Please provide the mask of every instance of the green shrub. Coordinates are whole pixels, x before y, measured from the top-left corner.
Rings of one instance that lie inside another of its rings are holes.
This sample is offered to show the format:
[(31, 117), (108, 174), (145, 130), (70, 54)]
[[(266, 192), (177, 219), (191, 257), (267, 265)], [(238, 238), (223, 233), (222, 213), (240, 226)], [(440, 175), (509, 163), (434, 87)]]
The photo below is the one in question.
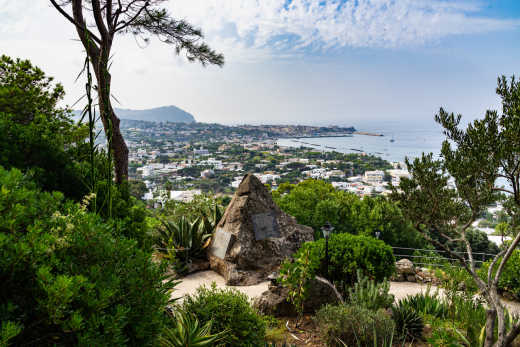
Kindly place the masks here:
[[(325, 275), (325, 240), (321, 239), (316, 241), (305, 243), (295, 255), (295, 259), (302, 257), (306, 250), (310, 250), (311, 267), (315, 274), (326, 278), (334, 282), (342, 282), (349, 286), (354, 284), (357, 280), (357, 274), (358, 268), (365, 275), (379, 282), (385, 278), (389, 278), (394, 271), (395, 261), (391, 247), (387, 245), (382, 241), (370, 237), (347, 234), (333, 234), (329, 240), (329, 273)], [(344, 286), (343, 292), (347, 291)]]
[[(275, 202), (282, 210), (296, 218), (299, 223), (313, 227), (316, 239), (322, 238), (321, 227), (328, 221), (334, 226), (337, 233), (349, 233), (358, 235), (373, 236), (376, 231), (380, 231), (380, 238), (386, 243), (392, 246), (410, 248), (423, 248), (426, 244), (423, 238), (412, 228), (411, 223), (404, 218), (398, 206), (394, 203), (381, 196), (360, 198), (353, 193), (336, 190), (331, 184), (321, 180), (309, 179), (295, 185), (281, 184), (277, 190), (273, 191), (273, 198)], [(407, 253), (407, 250), (401, 250), (401, 253)]]
[(385, 345), (392, 340), (394, 328), (394, 323), (384, 310), (372, 311), (362, 307), (349, 305), (326, 305), (316, 313), (315, 320), (322, 339), (330, 346), (378, 346)]
[[(471, 346), (481, 345), (481, 334), (486, 321), (486, 311), (482, 303), (476, 300), (471, 293), (445, 290), (444, 297), (441, 298), (437, 293), (431, 295), (429, 291), (428, 292), (406, 297), (399, 302), (399, 306), (404, 310), (412, 310), (419, 314), (428, 324), (432, 326), (432, 335), (426, 340), (433, 345), (453, 345), (457, 341), (458, 345), (466, 344)], [(399, 327), (397, 319), (395, 324)]]
[(188, 296), (184, 299), (182, 306), (185, 311), (193, 313), (202, 324), (213, 321), (211, 333), (217, 333), (226, 330), (228, 331), (225, 343), (226, 346), (263, 346), (266, 328), (266, 324), (263, 318), (252, 308), (247, 295), (231, 289), (217, 289), (215, 283), (209, 288), (203, 286), (198, 288), (194, 295)]
[(398, 337), (402, 340), (417, 340), (421, 339), (424, 326), (423, 318), (415, 311), (413, 307), (399, 303), (399, 304), (392, 306), (392, 317), (395, 323), (396, 327), (396, 333)]
[[(516, 249), (508, 260), (500, 277), (498, 284), (499, 289), (510, 293), (514, 295), (518, 298), (520, 298), (520, 250)], [(489, 270), (490, 261), (482, 265), (480, 275), (487, 278), (488, 268)], [(496, 264), (494, 271), (498, 266)]]
[(362, 274), (362, 272), (358, 269), (357, 277), (358, 281), (353, 288), (349, 288), (348, 292), (349, 292), (348, 298), (351, 304), (355, 306), (360, 306), (372, 310), (385, 309), (390, 307), (394, 301), (395, 297), (391, 294), (389, 294), (390, 285), (389, 281), (385, 280), (380, 283), (376, 283), (372, 280)]
[(62, 192), (69, 198), (80, 200), (88, 191), (87, 187), (82, 180), (80, 169), (77, 161), (79, 152), (86, 148), (84, 141), (87, 134), (84, 127), (75, 125), (67, 110), (58, 107), (65, 95), (63, 87), (59, 84), (54, 84), (52, 77), (46, 76), (44, 72), (27, 60), (14, 59), (1, 55), (0, 60), (0, 135), (0, 165), (6, 168), (17, 168), (25, 172), (30, 170), (34, 180), (40, 188), (49, 191), (58, 190)]
[[(162, 328), (164, 319), (163, 311), (168, 299), (167, 291), (172, 286), (163, 282), (163, 270), (151, 262), (150, 254), (140, 249), (136, 242), (114, 233), (114, 225), (105, 222), (97, 215), (86, 212), (86, 208), (75, 203), (65, 201), (61, 193), (41, 192), (17, 170), (6, 171), (0, 167), (0, 275), (2, 284), (0, 288), (0, 320), (3, 335), (5, 330), (9, 330), (14, 345), (87, 345), (95, 346), (118, 345), (134, 345), (138, 346), (154, 344)], [(21, 328), (14, 338), (13, 324)]]

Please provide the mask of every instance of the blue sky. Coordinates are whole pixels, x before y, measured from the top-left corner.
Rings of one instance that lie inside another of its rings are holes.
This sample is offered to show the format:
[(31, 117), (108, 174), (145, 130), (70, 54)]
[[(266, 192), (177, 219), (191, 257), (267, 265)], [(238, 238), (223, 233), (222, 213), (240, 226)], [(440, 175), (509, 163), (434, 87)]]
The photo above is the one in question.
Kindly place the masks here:
[[(209, 44), (226, 55), (226, 64), (222, 69), (214, 67), (203, 68), (176, 56), (171, 48), (154, 41), (145, 49), (138, 48), (132, 37), (119, 38), (114, 49), (113, 90), (124, 108), (144, 108), (173, 104), (192, 112), (199, 121), (230, 123), (277, 123), (360, 125), (392, 120), (408, 124), (432, 125), (433, 116), (440, 106), (464, 115), (468, 119), (481, 116), (487, 108), (497, 108), (500, 102), (494, 93), (497, 76), (518, 74), (520, 61), (520, 1), (515, 0), (267, 0), (174, 0), (166, 4), (174, 16), (184, 18), (202, 28)], [(73, 82), (83, 60), (82, 48), (75, 40), (70, 27), (45, 0), (0, 0), (0, 43), (3, 53), (31, 59), (65, 85), (68, 95), (66, 102), (70, 104), (82, 93), (82, 84)]]

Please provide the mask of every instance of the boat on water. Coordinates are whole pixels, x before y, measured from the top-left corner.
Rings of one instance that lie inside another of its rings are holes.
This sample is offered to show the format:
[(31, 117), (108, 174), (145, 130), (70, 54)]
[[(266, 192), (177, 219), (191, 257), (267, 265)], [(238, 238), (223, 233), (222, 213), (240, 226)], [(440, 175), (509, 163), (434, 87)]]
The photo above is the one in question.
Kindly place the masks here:
[(390, 140), (391, 143), (395, 142), (394, 135), (392, 132), (392, 136)]
[(336, 147), (326, 146), (324, 147), (326, 148), (336, 150), (337, 148)]

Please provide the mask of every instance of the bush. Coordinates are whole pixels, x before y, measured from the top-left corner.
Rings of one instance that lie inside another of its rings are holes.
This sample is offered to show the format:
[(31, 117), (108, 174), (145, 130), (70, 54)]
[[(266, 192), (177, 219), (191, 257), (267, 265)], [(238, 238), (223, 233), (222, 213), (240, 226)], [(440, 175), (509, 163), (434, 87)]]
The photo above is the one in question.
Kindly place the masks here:
[(424, 327), (424, 323), (422, 317), (415, 311), (413, 307), (399, 303), (399, 304), (392, 306), (392, 317), (395, 323), (396, 327), (396, 333), (398, 337), (402, 340), (417, 340), (421, 339)]
[(6, 168), (17, 168), (23, 171), (31, 170), (35, 182), (44, 190), (50, 191), (57, 190), (64, 192), (67, 197), (79, 200), (89, 191), (82, 179), (80, 167), (77, 161), (77, 154), (86, 148), (84, 141), (87, 134), (84, 127), (76, 126), (72, 120), (68, 111), (58, 107), (65, 95), (63, 87), (59, 84), (53, 84), (53, 79), (26, 60), (12, 59), (5, 56), (0, 56), (0, 134), (0, 165)]
[(353, 288), (349, 288), (348, 293), (349, 291), (348, 299), (352, 305), (357, 306), (364, 307), (371, 310), (385, 309), (391, 307), (395, 299), (394, 295), (388, 293), (390, 288), (390, 283), (386, 280), (381, 283), (377, 283), (365, 276), (358, 269), (357, 278), (358, 276), (358, 281)]
[[(498, 287), (500, 290), (508, 292), (514, 295), (518, 298), (520, 298), (520, 250), (514, 250), (511, 256), (507, 262), (501, 275), (498, 283)], [(486, 277), (490, 265), (490, 261), (485, 263), (482, 267), (480, 275)], [(499, 266), (495, 265), (495, 270)]]
[(49, 193), (39, 191), (34, 183), (27, 181), (19, 170), (7, 171), (0, 167), (0, 265), (0, 316), (2, 336), (6, 330), (11, 336), (10, 342), (16, 345), (89, 345), (95, 346), (118, 345), (153, 345), (162, 328), (164, 319), (163, 310), (168, 300), (169, 284), (163, 284), (163, 270), (151, 262), (150, 254), (138, 248), (136, 241), (114, 234), (114, 225), (103, 221), (99, 216), (86, 212), (86, 207), (64, 200), (62, 193)]
[(247, 295), (231, 289), (217, 289), (215, 283), (209, 288), (203, 286), (198, 288), (196, 294), (186, 297), (182, 305), (184, 311), (193, 313), (202, 325), (213, 320), (211, 331), (212, 334), (227, 330), (228, 332), (225, 342), (225, 346), (259, 346), (263, 344), (266, 330), (266, 324), (264, 320), (251, 306)]
[(310, 250), (311, 268), (315, 274), (326, 278), (334, 282), (340, 282), (350, 286), (354, 284), (357, 280), (357, 271), (360, 270), (363, 275), (371, 278), (378, 282), (390, 277), (394, 270), (395, 264), (395, 260), (392, 252), (392, 248), (381, 241), (370, 237), (347, 234), (333, 234), (329, 240), (329, 272), (327, 276), (325, 273), (325, 239), (305, 243), (295, 255), (295, 259), (302, 257), (306, 250)]
[(322, 338), (329, 346), (377, 346), (386, 345), (393, 339), (394, 324), (392, 320), (383, 310), (373, 311), (357, 306), (337, 305), (326, 305), (316, 313), (315, 320)]
[[(424, 248), (426, 242), (411, 226), (410, 222), (406, 221), (397, 205), (383, 197), (368, 197), (360, 198), (353, 193), (337, 190), (329, 183), (320, 180), (308, 179), (295, 185), (281, 184), (277, 190), (273, 191), (273, 199), (282, 210), (296, 218), (299, 223), (313, 227), (317, 239), (322, 237), (321, 228), (325, 222), (329, 222), (334, 226), (337, 233), (349, 233), (359, 235), (374, 236), (376, 231), (380, 231), (380, 238), (386, 243), (392, 246), (410, 248)], [(400, 250), (405, 253), (408, 250)]]

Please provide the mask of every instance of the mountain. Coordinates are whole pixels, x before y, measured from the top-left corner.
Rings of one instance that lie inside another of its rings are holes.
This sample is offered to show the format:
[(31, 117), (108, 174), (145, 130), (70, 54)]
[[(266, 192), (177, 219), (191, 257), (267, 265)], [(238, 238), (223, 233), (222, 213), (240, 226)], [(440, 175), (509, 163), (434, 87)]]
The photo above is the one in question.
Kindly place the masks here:
[(122, 119), (139, 120), (145, 121), (164, 122), (189, 123), (195, 122), (195, 119), (193, 115), (175, 106), (165, 106), (156, 108), (141, 110), (120, 109), (116, 108), (115, 112), (118, 117)]

